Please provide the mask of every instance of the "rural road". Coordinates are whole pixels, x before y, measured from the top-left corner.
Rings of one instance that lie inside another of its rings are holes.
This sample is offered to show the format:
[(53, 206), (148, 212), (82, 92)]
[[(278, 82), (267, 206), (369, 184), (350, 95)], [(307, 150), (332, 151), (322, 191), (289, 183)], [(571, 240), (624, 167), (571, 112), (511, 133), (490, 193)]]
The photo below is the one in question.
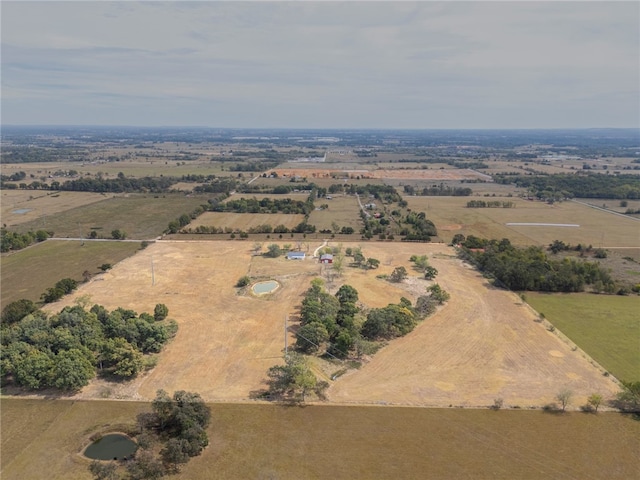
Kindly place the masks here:
[(640, 218), (633, 217), (622, 213), (617, 212), (604, 208), (600, 207), (584, 202), (573, 199), (570, 201), (583, 205), (608, 213), (626, 218), (627, 218), (634, 221), (640, 221)]

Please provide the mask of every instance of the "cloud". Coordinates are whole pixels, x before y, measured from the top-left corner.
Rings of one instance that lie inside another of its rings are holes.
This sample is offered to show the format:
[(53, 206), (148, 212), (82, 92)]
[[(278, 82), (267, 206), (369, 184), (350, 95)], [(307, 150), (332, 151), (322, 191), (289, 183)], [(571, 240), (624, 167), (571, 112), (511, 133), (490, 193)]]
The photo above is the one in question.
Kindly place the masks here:
[[(638, 126), (639, 44), (638, 3), (626, 2), (226, 2), (2, 2), (2, 123), (44, 123), (39, 117), (67, 101), (77, 118), (72, 123), (94, 123), (97, 115), (109, 123), (170, 124), (209, 124), (219, 126), (283, 126), (408, 127), (432, 127), (603, 126)], [(30, 101), (40, 106), (26, 108)]]

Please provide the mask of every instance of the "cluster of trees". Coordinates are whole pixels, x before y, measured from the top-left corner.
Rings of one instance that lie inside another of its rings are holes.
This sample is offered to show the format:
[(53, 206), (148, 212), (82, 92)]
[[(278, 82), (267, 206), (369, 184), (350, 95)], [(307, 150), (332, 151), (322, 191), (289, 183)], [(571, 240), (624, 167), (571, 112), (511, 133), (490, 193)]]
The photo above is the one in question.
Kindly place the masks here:
[(510, 201), (491, 201), (475, 200), (467, 202), (466, 208), (515, 208), (515, 203)]
[(387, 203), (401, 202), (402, 198), (395, 188), (390, 185), (373, 185), (369, 184), (365, 185), (347, 184), (331, 184), (326, 191), (330, 194), (342, 193), (348, 195), (371, 196), (377, 200)]
[(496, 176), (494, 180), (499, 183), (513, 183), (517, 186), (531, 190), (535, 196), (541, 199), (554, 198), (559, 192), (563, 197), (634, 199), (640, 199), (640, 178), (635, 175), (626, 174), (616, 175), (590, 174), (555, 174), (543, 176), (506, 176), (502, 175)]
[(448, 185), (441, 184), (439, 185), (434, 185), (430, 187), (425, 187), (420, 190), (410, 185), (404, 185), (404, 192), (409, 195), (436, 196), (470, 196), (473, 192), (471, 188), (467, 187), (452, 187)]
[(137, 418), (138, 430), (137, 437), (138, 449), (134, 456), (123, 461), (123, 463), (93, 461), (88, 468), (96, 480), (116, 480), (121, 477), (118, 471), (121, 464), (127, 471), (126, 479), (134, 480), (157, 479), (170, 474), (179, 473), (181, 465), (186, 464), (192, 457), (200, 455), (202, 451), (209, 443), (206, 429), (210, 422), (211, 412), (198, 393), (176, 391), (171, 397), (163, 390), (158, 390), (155, 398), (152, 403), (152, 411), (139, 414)]
[(296, 214), (301, 214), (308, 215), (313, 209), (313, 203), (306, 201), (294, 200), (289, 198), (283, 199), (272, 199), (266, 198), (259, 200), (255, 198), (241, 198), (237, 200), (233, 200), (223, 203), (219, 203), (212, 207), (212, 211), (221, 212), (250, 213), (273, 213)]
[(133, 377), (147, 365), (148, 354), (159, 352), (167, 341), (175, 335), (177, 324), (165, 318), (168, 313), (165, 305), (159, 304), (152, 315), (119, 308), (111, 312), (96, 304), (88, 311), (80, 305), (65, 308), (58, 313), (50, 316), (38, 309), (29, 300), (20, 300), (7, 305), (2, 313), (2, 349), (0, 356), (3, 383), (11, 381), (16, 385), (31, 389), (38, 389), (51, 387), (63, 390), (75, 390), (85, 386), (96, 373), (96, 367), (102, 373), (124, 378)]
[(409, 260), (414, 263), (414, 268), (417, 270), (423, 272), (426, 280), (431, 280), (437, 276), (438, 272), (436, 268), (430, 265), (428, 259), (427, 255), (412, 255)]
[(179, 232), (182, 228), (186, 226), (194, 219), (195, 219), (203, 213), (208, 209), (208, 205), (203, 205), (196, 207), (193, 211), (188, 214), (184, 213), (178, 218), (169, 222), (166, 232), (171, 234)]
[(297, 333), (296, 347), (301, 353), (312, 354), (326, 352), (335, 357), (344, 358), (354, 353), (359, 356), (364, 353), (373, 353), (377, 347), (377, 342), (391, 339), (409, 333), (417, 325), (418, 321), (433, 313), (437, 307), (448, 300), (448, 294), (435, 284), (427, 289), (427, 294), (419, 297), (414, 307), (408, 299), (403, 297), (398, 304), (389, 304), (387, 307), (372, 309), (366, 313), (358, 306), (358, 291), (350, 285), (342, 285), (333, 296), (324, 289), (321, 281), (317, 278), (306, 293), (301, 306), (300, 315), (301, 326)]
[(54, 235), (53, 232), (45, 231), (46, 230), (29, 231), (25, 233), (19, 233), (10, 231), (4, 227), (0, 229), (1, 238), (0, 243), (0, 251), (4, 253), (9, 251), (22, 249), (36, 242), (41, 242)]
[(614, 293), (616, 286), (608, 272), (601, 268), (599, 264), (594, 262), (580, 261), (570, 258), (555, 260), (548, 257), (542, 248), (533, 246), (525, 248), (515, 248), (508, 239), (496, 240), (490, 240), (469, 236), (459, 244), (464, 248), (463, 255), (473, 260), (482, 271), (490, 272), (501, 284), (512, 290), (520, 291), (577, 292), (585, 290), (585, 285), (590, 285), (594, 291), (599, 292)]
[(178, 182), (178, 178), (172, 177), (155, 177), (127, 178), (120, 172), (117, 178), (110, 179), (85, 177), (83, 178), (65, 181), (64, 183), (52, 182), (49, 188), (53, 190), (73, 191), (115, 193), (134, 192), (142, 192), (163, 193), (169, 191), (174, 184)]
[(548, 250), (555, 254), (564, 251), (574, 251), (579, 252), (581, 256), (584, 256), (585, 254), (592, 253), (595, 258), (607, 258), (607, 250), (600, 248), (593, 248), (591, 244), (587, 246), (580, 244), (574, 246), (559, 240), (555, 240), (549, 245)]
[(228, 177), (223, 177), (221, 178), (217, 178), (203, 185), (199, 185), (194, 187), (193, 191), (196, 193), (223, 193), (228, 194), (236, 189), (238, 182), (234, 178)]
[(324, 392), (329, 385), (326, 381), (318, 381), (307, 360), (304, 356), (294, 351), (295, 352), (288, 352), (285, 356), (285, 364), (271, 367), (266, 374), (268, 378), (266, 382), (268, 387), (267, 395), (272, 398), (285, 399), (292, 401), (300, 401), (304, 402), (306, 397), (310, 392), (314, 392), (319, 398), (324, 399)]
[(410, 211), (405, 217), (402, 222), (405, 226), (400, 231), (400, 235), (403, 235), (402, 241), (408, 241), (429, 242), (432, 236), (437, 236), (437, 230), (434, 223), (426, 218), (426, 214), (423, 212), (416, 212)]
[[(279, 161), (255, 161), (257, 162), (236, 163), (228, 167), (229, 171), (240, 172), (260, 172), (274, 168), (279, 164)], [(233, 155), (237, 155), (235, 151)]]
[(62, 298), (63, 296), (72, 292), (76, 289), (78, 285), (77, 281), (71, 278), (65, 278), (58, 281), (54, 286), (47, 289), (41, 296), (42, 301), (45, 303), (52, 303)]
[(350, 248), (352, 247), (347, 247), (345, 251), (345, 256), (353, 258), (353, 266), (358, 267), (356, 268), (374, 269), (379, 267), (380, 261), (372, 257), (368, 258), (365, 257), (360, 247)]

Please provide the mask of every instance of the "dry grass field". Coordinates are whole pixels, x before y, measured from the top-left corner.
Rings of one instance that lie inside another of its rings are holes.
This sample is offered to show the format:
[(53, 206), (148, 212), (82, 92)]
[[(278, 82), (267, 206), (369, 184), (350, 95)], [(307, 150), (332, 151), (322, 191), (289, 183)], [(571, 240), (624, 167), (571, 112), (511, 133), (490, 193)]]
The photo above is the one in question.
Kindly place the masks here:
[[(609, 398), (617, 391), (617, 385), (580, 354), (534, 320), (538, 317), (514, 294), (493, 288), (474, 270), (463, 265), (446, 245), (366, 243), (362, 245), (365, 256), (380, 259), (380, 269), (369, 271), (345, 268), (344, 282), (353, 285), (360, 293), (360, 300), (371, 308), (398, 302), (402, 295), (414, 301), (427, 285), (427, 281), (414, 279), (397, 286), (375, 277), (379, 274), (389, 274), (399, 264), (411, 271), (409, 256), (426, 253), (440, 273), (438, 281), (452, 296), (450, 303), (405, 338), (394, 340), (361, 369), (346, 374), (333, 383), (328, 392), (330, 401), (337, 403), (375, 403), (434, 406), (487, 406), (500, 396), (509, 406), (541, 406), (552, 401), (557, 392), (566, 387), (574, 391), (576, 406), (596, 390)], [(222, 241), (218, 242), (159, 242), (118, 264), (98, 280), (82, 285), (75, 294), (48, 308), (56, 311), (80, 295), (90, 294), (92, 301), (111, 309), (119, 306), (140, 311), (152, 311), (156, 303), (165, 303), (180, 326), (177, 336), (167, 347), (154, 370), (127, 384), (108, 384), (96, 380), (75, 398), (105, 398), (152, 399), (158, 388), (196, 390), (209, 401), (235, 401), (249, 398), (250, 392), (263, 388), (266, 369), (282, 360), (284, 317), (294, 316), (310, 280), (321, 273), (320, 265), (310, 258), (301, 262), (252, 256), (249, 243)], [(233, 284), (246, 273), (257, 279), (275, 278), (283, 286), (273, 294), (261, 298), (239, 294)], [(312, 252), (321, 243), (306, 245)]]
[[(208, 431), (210, 443), (201, 456), (193, 458), (174, 478), (187, 480), (235, 479), (408, 479), (447, 480), (461, 478), (478, 480), (495, 479), (628, 479), (636, 477), (640, 464), (637, 454), (640, 444), (640, 423), (616, 413), (551, 415), (536, 411), (501, 411), (444, 409), (308, 406), (304, 408), (253, 404), (211, 404), (212, 421)], [(36, 400), (3, 398), (0, 403), (2, 419), (2, 452), (0, 472), (4, 480), (88, 480), (92, 478), (88, 470), (89, 460), (79, 455), (93, 433), (119, 429), (120, 425), (133, 424), (137, 413), (150, 410), (150, 404), (142, 402)]]
[[(516, 208), (466, 208), (466, 203), (476, 197), (406, 197), (410, 208), (426, 212), (427, 217), (436, 224), (441, 239), (447, 243), (457, 233), (488, 238), (509, 238), (514, 245), (547, 245), (557, 239), (575, 245), (579, 243), (596, 247), (635, 248), (640, 247), (640, 222), (636, 219), (618, 215), (591, 208), (585, 205), (570, 201), (549, 205), (543, 202), (530, 201), (518, 198), (481, 198), (485, 200), (511, 201), (515, 203)], [(534, 226), (507, 226), (506, 223), (544, 223), (577, 224), (580, 227)]]
[(47, 217), (62, 212), (86, 205), (106, 200), (111, 197), (105, 194), (86, 192), (55, 192), (27, 190), (6, 190), (1, 190), (0, 214), (3, 224), (10, 228), (16, 225), (34, 221), (39, 227), (48, 230)]
[(194, 229), (201, 225), (228, 228), (235, 230), (247, 231), (248, 229), (268, 224), (274, 227), (282, 225), (290, 229), (295, 227), (304, 220), (304, 215), (300, 214), (255, 214), (227, 212), (205, 212), (189, 224), (188, 228)]
[(114, 264), (132, 255), (140, 248), (140, 244), (136, 242), (89, 242), (71, 241), (61, 241), (49, 240), (16, 252), (2, 255), (0, 259), (0, 292), (1, 308), (13, 301), (24, 298), (34, 301), (39, 301), (42, 293), (61, 279), (69, 277), (82, 282), (84, 272), (88, 271), (93, 275), (100, 273), (99, 266), (106, 263)]
[[(39, 182), (43, 178), (46, 183), (56, 180), (62, 182), (71, 179), (67, 177), (48, 178), (58, 171), (76, 170), (80, 176), (101, 174), (106, 178), (114, 178), (121, 172), (128, 177), (143, 177), (147, 176), (158, 177), (162, 175), (178, 177), (190, 174), (213, 175), (222, 176), (231, 175), (235, 177), (236, 173), (225, 171), (224, 163), (212, 161), (208, 159), (186, 161), (178, 159), (168, 159), (159, 154), (155, 157), (145, 158), (141, 157), (109, 162), (105, 161), (69, 162), (25, 163), (15, 164), (2, 164), (3, 174), (10, 175), (16, 172), (23, 171), (27, 174), (27, 178), (21, 182), (31, 183), (30, 175), (34, 175)], [(134, 150), (129, 149), (95, 153), (101, 156), (134, 154)]]
[(317, 231), (327, 229), (332, 230), (332, 224), (335, 223), (340, 227), (347, 226), (354, 228), (355, 232), (359, 232), (362, 227), (362, 222), (359, 215), (360, 209), (356, 196), (342, 195), (331, 195), (332, 200), (322, 199), (316, 201), (316, 205), (323, 204), (327, 204), (330, 208), (323, 210), (316, 210), (312, 211), (309, 217), (309, 223), (316, 226)]

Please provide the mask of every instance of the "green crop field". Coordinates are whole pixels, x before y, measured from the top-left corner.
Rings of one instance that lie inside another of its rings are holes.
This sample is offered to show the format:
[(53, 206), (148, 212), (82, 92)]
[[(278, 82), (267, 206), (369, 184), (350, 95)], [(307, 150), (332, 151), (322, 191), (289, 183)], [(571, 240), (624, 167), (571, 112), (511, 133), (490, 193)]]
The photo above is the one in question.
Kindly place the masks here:
[[(290, 407), (256, 404), (212, 404), (212, 421), (208, 431), (210, 443), (201, 456), (193, 458), (174, 478), (179, 479), (324, 479), (387, 479), (391, 478), (450, 479), (456, 478), (485, 479), (493, 478), (544, 479), (552, 478), (625, 479), (634, 478), (640, 467), (640, 423), (617, 413), (552, 415), (537, 411), (501, 411), (479, 410), (320, 406)], [(3, 480), (34, 479), (90, 479), (89, 461), (80, 455), (93, 433), (127, 429), (127, 424), (134, 426), (137, 413), (150, 410), (150, 404), (140, 402), (5, 399), (1, 401), (2, 453), (0, 467)]]
[(574, 294), (545, 294), (529, 292), (525, 295), (528, 303), (540, 313), (544, 314), (549, 321), (617, 378), (629, 381), (640, 381), (640, 315), (640, 296), (610, 296), (580, 293)]
[(146, 194), (132, 194), (124, 196), (114, 196), (98, 203), (83, 206), (48, 216), (44, 220), (40, 219), (22, 224), (15, 229), (22, 231), (34, 230), (42, 228), (53, 231), (56, 237), (87, 237), (92, 230), (96, 230), (99, 238), (111, 238), (111, 230), (118, 229), (126, 232), (127, 238), (144, 240), (154, 238), (162, 234), (170, 221), (174, 220), (184, 213), (189, 213), (202, 204), (206, 204), (209, 196), (203, 195), (197, 195), (187, 196), (179, 194), (162, 194), (158, 195)]
[(132, 255), (141, 247), (138, 242), (93, 241), (82, 242), (78, 241), (49, 240), (44, 242), (8, 255), (3, 255), (0, 260), (0, 298), (3, 307), (13, 301), (24, 298), (36, 301), (40, 299), (40, 295), (47, 289), (63, 278), (72, 278), (81, 282), (84, 271), (88, 271), (92, 274), (99, 273), (99, 266), (106, 263), (114, 264)]

